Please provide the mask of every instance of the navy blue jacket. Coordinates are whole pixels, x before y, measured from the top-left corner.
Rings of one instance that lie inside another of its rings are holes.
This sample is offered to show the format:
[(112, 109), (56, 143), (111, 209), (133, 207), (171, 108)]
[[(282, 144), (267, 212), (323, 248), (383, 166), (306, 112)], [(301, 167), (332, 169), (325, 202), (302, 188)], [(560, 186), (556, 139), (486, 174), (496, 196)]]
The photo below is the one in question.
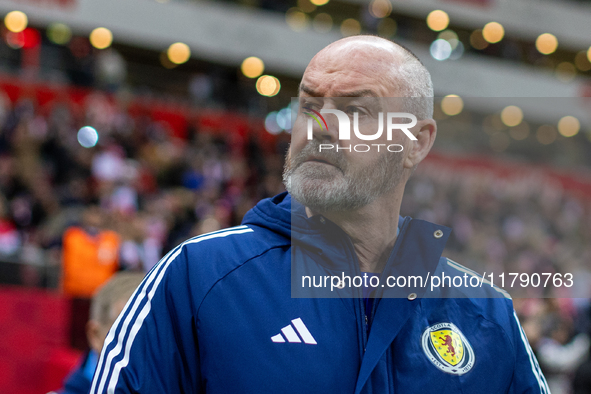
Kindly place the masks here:
[[(322, 217), (307, 218), (301, 206), (284, 193), (262, 201), (245, 216), (243, 225), (190, 239), (173, 250), (154, 267), (134, 294), (108, 334), (89, 393), (379, 393), (548, 393), (547, 385), (515, 314), (509, 297), (501, 290), (483, 286), (477, 298), (466, 298), (462, 290), (436, 290), (432, 292), (420, 287), (386, 298), (377, 298), (368, 312), (362, 298), (323, 294), (319, 297), (292, 296), (292, 275), (292, 260), (303, 260), (303, 266), (315, 266), (313, 272), (360, 274), (353, 247), (348, 237), (335, 238), (338, 228)], [(382, 275), (441, 274), (460, 276), (474, 273), (440, 256), (450, 230), (427, 222), (401, 218), (398, 238)]]

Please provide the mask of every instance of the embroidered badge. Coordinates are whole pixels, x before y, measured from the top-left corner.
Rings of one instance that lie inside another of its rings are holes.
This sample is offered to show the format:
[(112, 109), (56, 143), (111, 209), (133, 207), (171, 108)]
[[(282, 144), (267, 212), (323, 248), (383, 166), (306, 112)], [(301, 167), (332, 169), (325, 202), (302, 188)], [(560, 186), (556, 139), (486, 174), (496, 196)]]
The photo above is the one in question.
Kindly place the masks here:
[(473, 348), (461, 331), (453, 323), (439, 323), (427, 328), (422, 335), (422, 347), (426, 355), (433, 364), (438, 368), (443, 371), (451, 374), (460, 375), (464, 374), (471, 370), (474, 365), (475, 358)]

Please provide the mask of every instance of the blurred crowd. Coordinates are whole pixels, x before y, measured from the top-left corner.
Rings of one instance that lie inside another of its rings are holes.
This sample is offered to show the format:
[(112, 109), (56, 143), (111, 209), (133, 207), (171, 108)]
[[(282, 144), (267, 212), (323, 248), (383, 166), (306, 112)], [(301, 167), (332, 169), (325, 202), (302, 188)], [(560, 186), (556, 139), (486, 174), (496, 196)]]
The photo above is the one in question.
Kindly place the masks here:
[[(92, 93), (79, 109), (66, 101), (39, 106), (34, 100), (23, 98), (13, 103), (4, 95), (0, 95), (0, 277), (5, 283), (8, 270), (16, 270), (17, 282), (24, 285), (57, 288), (62, 280), (66, 251), (75, 235), (71, 230), (79, 229), (89, 238), (108, 233), (116, 236), (114, 256), (99, 248), (96, 254), (103, 267), (111, 258), (118, 269), (146, 272), (170, 249), (189, 237), (239, 224), (245, 212), (261, 199), (284, 191), (281, 179), (285, 140), (268, 150), (255, 135), (244, 137), (192, 124), (186, 132), (187, 138), (176, 138), (167, 124), (144, 115), (132, 115), (123, 104), (99, 93)], [(555, 182), (537, 172), (514, 178), (500, 177), (482, 170), (448, 168), (440, 163), (427, 161), (420, 166), (408, 184), (401, 214), (444, 224), (454, 229), (445, 253), (450, 258), (479, 272), (572, 273), (576, 279), (573, 288), (555, 290), (529, 287), (515, 302), (515, 307), (554, 393), (570, 393), (578, 369), (588, 368), (590, 319), (589, 306), (591, 283), (591, 202), (565, 191)], [(76, 137), (81, 126), (93, 126), (100, 137), (95, 147), (84, 148)], [(590, 375), (579, 371), (578, 382)]]
[(591, 296), (589, 282), (591, 254), (591, 200), (564, 190), (559, 181), (539, 171), (523, 171), (513, 176), (500, 176), (492, 170), (448, 167), (443, 163), (438, 161), (423, 163), (408, 183), (406, 197), (403, 201), (402, 214), (447, 225), (454, 228), (446, 252), (450, 258), (477, 271), (481, 274), (485, 272), (556, 273), (571, 273), (579, 279), (567, 292), (556, 292), (553, 287), (529, 287), (526, 295), (532, 297), (545, 296), (587, 298)]
[[(14, 103), (0, 95), (0, 262), (19, 262), (19, 280), (26, 285), (58, 287), (56, 274), (61, 263), (61, 248), (65, 231), (72, 226), (82, 227), (90, 235), (102, 230), (112, 230), (120, 236), (119, 265), (124, 269), (147, 271), (159, 260), (162, 254), (189, 237), (239, 223), (244, 213), (258, 200), (282, 192), (281, 176), (283, 152), (262, 154), (256, 137), (242, 138), (235, 135), (196, 129), (192, 124), (186, 139), (176, 138), (166, 123), (152, 120), (149, 116), (131, 116), (124, 106), (97, 92), (88, 96), (82, 108), (77, 108), (70, 102), (54, 103), (40, 107), (31, 99), (22, 99)], [(85, 149), (77, 139), (78, 129), (89, 125), (97, 129), (99, 137), (98, 145)]]

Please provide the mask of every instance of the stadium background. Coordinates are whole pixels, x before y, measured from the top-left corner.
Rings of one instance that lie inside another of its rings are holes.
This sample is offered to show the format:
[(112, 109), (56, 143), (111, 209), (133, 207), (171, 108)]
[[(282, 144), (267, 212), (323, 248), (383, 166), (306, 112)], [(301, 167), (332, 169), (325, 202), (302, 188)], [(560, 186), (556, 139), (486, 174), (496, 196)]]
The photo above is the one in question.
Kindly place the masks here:
[(531, 294), (550, 298), (515, 299), (516, 308), (555, 393), (569, 393), (575, 368), (587, 358), (591, 272), (591, 48), (591, 5), (588, 1), (418, 0), (239, 0), (231, 1), (145, 0), (0, 0), (0, 15), (5, 17), (0, 31), (0, 393), (41, 393), (57, 388), (81, 352), (70, 345), (69, 330), (75, 315), (61, 285), (63, 236), (70, 227), (93, 220), (96, 226), (115, 231), (120, 236), (119, 263), (124, 269), (147, 270), (171, 247), (191, 236), (240, 223), (243, 214), (259, 200), (282, 191), (281, 174), (284, 153), (289, 142), (289, 104), (306, 64), (319, 49), (342, 36), (363, 32), (392, 38), (413, 50), (431, 71), (437, 96), (435, 114), (440, 130), (432, 155), (419, 167), (407, 189), (401, 214), (430, 220), (455, 228), (446, 252), (450, 258), (479, 271), (574, 272), (579, 284), (568, 292)]

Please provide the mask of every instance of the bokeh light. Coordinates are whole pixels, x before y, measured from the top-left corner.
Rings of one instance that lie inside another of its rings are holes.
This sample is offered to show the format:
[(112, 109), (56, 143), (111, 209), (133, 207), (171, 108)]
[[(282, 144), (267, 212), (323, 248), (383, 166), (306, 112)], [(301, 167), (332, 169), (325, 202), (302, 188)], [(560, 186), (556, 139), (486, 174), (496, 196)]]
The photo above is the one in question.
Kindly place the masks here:
[(579, 51), (575, 57), (574, 62), (577, 68), (581, 71), (587, 71), (591, 70), (591, 61), (588, 59), (586, 51)]
[(328, 0), (310, 0), (312, 4), (316, 5), (317, 6), (321, 6), (326, 4), (330, 1)]
[(303, 11), (307, 13), (310, 13), (314, 11), (317, 7), (317, 6), (311, 3), (310, 0), (298, 0), (297, 3), (297, 7)]
[(23, 36), (23, 48), (32, 48), (36, 47), (41, 44), (41, 35), (39, 31), (33, 28), (29, 27), (28, 27), (20, 33), (16, 33)]
[(81, 146), (85, 148), (90, 148), (95, 146), (98, 142), (99, 136), (97, 130), (90, 126), (84, 126), (78, 131), (77, 135), (77, 139)]
[(451, 116), (458, 115), (463, 110), (464, 104), (462, 98), (453, 94), (451, 94), (444, 97), (441, 102), (441, 109), (446, 115)]
[(504, 35), (504, 28), (500, 23), (496, 22), (488, 22), (482, 30), (482, 35), (485, 40), (490, 43), (497, 43), (503, 39)]
[(530, 132), (530, 127), (528, 123), (524, 121), (523, 121), (518, 125), (509, 129), (509, 133), (512, 138), (518, 141), (526, 139), (529, 136)]
[(281, 129), (286, 130), (291, 129), (291, 107), (289, 106), (285, 108), (284, 108), (277, 112), (277, 123)]
[(536, 134), (536, 138), (540, 143), (544, 145), (548, 145), (552, 143), (556, 140), (557, 134), (558, 134), (556, 128), (550, 125), (541, 125), (537, 130)]
[[(439, 39), (443, 39), (448, 41), (448, 42), (453, 39), (458, 40), (458, 36), (457, 33), (452, 30), (445, 30), (441, 32), (440, 32), (437, 37)], [(452, 46), (452, 50), (453, 49), (456, 47)]]
[(377, 32), (379, 36), (387, 38), (391, 38), (392, 37), (396, 34), (397, 30), (397, 25), (396, 21), (390, 18), (383, 18), (379, 23), (377, 27)]
[(13, 48), (14, 49), (22, 49), (25, 43), (24, 37), (24, 33), (23, 32), (15, 33), (11, 32), (7, 32), (6, 37), (6, 41), (9, 47)]
[(306, 29), (309, 23), (309, 16), (303, 12), (296, 8), (290, 8), (286, 13), (286, 22), (290, 28), (294, 31), (301, 31)]
[(444, 30), (448, 27), (449, 23), (449, 17), (447, 13), (441, 10), (435, 10), (428, 14), (426, 21), (429, 28), (434, 31), (440, 31)]
[(516, 126), (522, 122), (523, 118), (523, 112), (519, 107), (515, 106), (507, 106), (502, 110), (501, 115), (501, 119), (503, 123), (507, 126), (512, 127)]
[(549, 33), (544, 33), (537, 37), (535, 45), (537, 49), (540, 53), (548, 55), (556, 51), (558, 44), (557, 38), (553, 35)]
[(452, 51), (448, 58), (453, 60), (457, 60), (463, 55), (464, 51), (464, 47), (462, 43), (459, 39), (457, 33), (451, 30), (445, 30), (438, 34), (437, 38), (445, 40), (450, 44)]
[(16, 33), (8, 31), (5, 36), (7, 45), (14, 49), (28, 48), (32, 48), (40, 45), (41, 41), (41, 36), (38, 30), (29, 27), (24, 30), (20, 32)]
[(62, 23), (53, 23), (48, 26), (46, 34), (49, 40), (54, 43), (60, 45), (64, 45), (68, 43), (72, 37), (72, 33), (70, 28), (66, 25)]
[(256, 84), (256, 88), (258, 93), (264, 96), (271, 97), (276, 95), (280, 90), (280, 83), (278, 79), (272, 76), (268, 75), (264, 75), (259, 77)]
[(376, 18), (384, 18), (390, 15), (392, 11), (392, 5), (390, 0), (372, 0), (369, 6), (369, 11), (372, 16)]
[(433, 58), (440, 61), (445, 60), (449, 58), (452, 52), (452, 48), (450, 43), (443, 39), (437, 39), (431, 44), (430, 49), (430, 53)]
[(452, 48), (452, 52), (449, 58), (449, 59), (454, 60), (460, 59), (464, 52), (464, 46), (461, 41), (454, 39), (452, 39), (448, 41), (450, 44)]
[(345, 36), (350, 36), (360, 34), (361, 30), (361, 26), (359, 22), (356, 19), (350, 18), (345, 20), (341, 23), (340, 30), (342, 35)]
[(18, 33), (22, 31), (27, 27), (28, 23), (28, 18), (26, 14), (20, 11), (11, 11), (5, 16), (4, 21), (6, 28), (10, 31), (14, 33)]
[(333, 23), (332, 17), (329, 14), (325, 13), (318, 13), (314, 18), (312, 22), (312, 23), (314, 30), (320, 33), (326, 33), (330, 31), (332, 29)]
[(244, 60), (241, 65), (241, 70), (244, 75), (249, 78), (257, 78), (263, 73), (264, 69), (264, 63), (260, 58), (252, 56), (245, 59)]
[(562, 62), (557, 65), (556, 70), (556, 77), (561, 81), (567, 83), (573, 81), (577, 73), (575, 65), (569, 62)]
[(282, 129), (277, 122), (277, 112), (274, 111), (269, 113), (266, 117), (264, 122), (266, 131), (274, 135), (279, 134), (282, 130)]
[(112, 44), (113, 38), (112, 32), (108, 28), (100, 27), (93, 30), (90, 34), (89, 39), (92, 46), (98, 49), (104, 49), (108, 47)]
[(170, 46), (167, 51), (167, 55), (170, 61), (175, 64), (182, 64), (188, 61), (191, 55), (190, 49), (188, 45), (180, 42), (178, 42), (171, 45)]
[(580, 128), (580, 122), (576, 117), (572, 116), (564, 116), (559, 120), (558, 125), (558, 130), (561, 135), (565, 137), (571, 137), (575, 135), (579, 132)]
[(478, 50), (482, 50), (488, 47), (489, 43), (485, 40), (482, 34), (482, 30), (478, 29), (478, 30), (473, 31), (470, 36), (470, 43), (472, 47)]

